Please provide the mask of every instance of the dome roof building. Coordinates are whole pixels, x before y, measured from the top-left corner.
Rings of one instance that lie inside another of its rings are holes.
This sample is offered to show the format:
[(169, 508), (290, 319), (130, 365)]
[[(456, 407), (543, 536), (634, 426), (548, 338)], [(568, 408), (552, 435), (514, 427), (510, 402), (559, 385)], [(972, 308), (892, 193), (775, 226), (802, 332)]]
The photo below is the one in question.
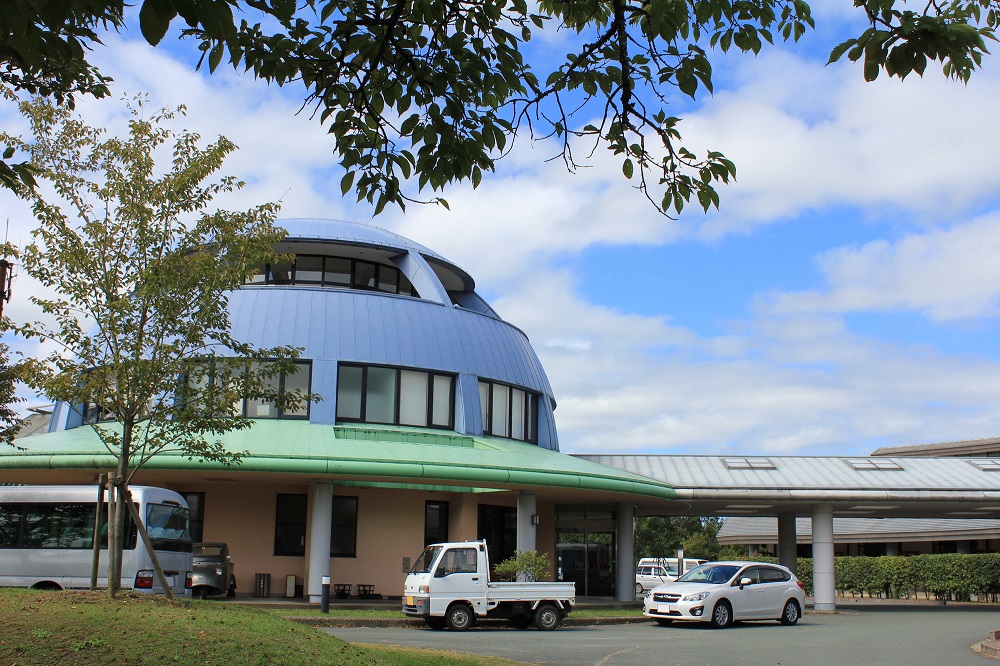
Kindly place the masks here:
[[(279, 220), (289, 234), (277, 249), (295, 260), (264, 267), (229, 298), (233, 336), (259, 347), (287, 345), (302, 349), (296, 372), (281, 375), (282, 385), (318, 394), (322, 400), (286, 414), (271, 404), (245, 400), (242, 408), (254, 427), (222, 437), (230, 451), (248, 451), (240, 464), (232, 467), (162, 452), (138, 471), (135, 482), (174, 489), (188, 498), (198, 540), (228, 542), (238, 566), (238, 590), (249, 590), (253, 573), (293, 578), (307, 596), (318, 596), (322, 576), (330, 575), (335, 583), (373, 585), (382, 595), (400, 593), (407, 558), (415, 557), (427, 542), (486, 538), (496, 561), (518, 549), (547, 551), (563, 564), (552, 571), (578, 581), (578, 595), (609, 595), (632, 586), (630, 566), (615, 582), (613, 544), (597, 568), (569, 566), (575, 551), (556, 547), (560, 541), (578, 541), (578, 532), (604, 530), (630, 558), (634, 504), (673, 498), (672, 488), (660, 482), (560, 453), (554, 414), (557, 399), (525, 333), (504, 319), (477, 293), (472, 275), (434, 251), (398, 235), (370, 225), (319, 219)], [(49, 433), (31, 437), (26, 450), (0, 452), (0, 468), (6, 481), (25, 483), (89, 483), (116, 466), (86, 422), (86, 406), (55, 405)]]

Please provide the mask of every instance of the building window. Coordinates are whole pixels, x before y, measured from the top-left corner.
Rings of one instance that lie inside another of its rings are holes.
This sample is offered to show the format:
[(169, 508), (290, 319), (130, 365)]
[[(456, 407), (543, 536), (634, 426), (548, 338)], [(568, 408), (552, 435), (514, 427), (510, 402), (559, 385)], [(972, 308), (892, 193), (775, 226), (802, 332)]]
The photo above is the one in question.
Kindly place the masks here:
[(303, 494), (278, 494), (277, 499), (275, 525), (274, 556), (305, 556), (305, 546), (307, 511), (307, 496)]
[(454, 397), (455, 376), (427, 371), (392, 367), (340, 364), (338, 368), (337, 419), (341, 421), (375, 423), (449, 429), (453, 429)]
[(425, 501), (425, 517), (424, 546), (436, 543), (440, 543), (449, 541), (448, 535), (449, 509), (449, 503), (445, 501)]
[[(295, 409), (279, 409), (275, 402), (254, 398), (238, 398), (232, 406), (232, 412), (250, 418), (283, 419), (309, 419), (310, 402), (306, 400)], [(212, 399), (212, 387), (222, 387), (235, 380), (230, 369), (212, 364), (207, 373), (199, 373), (198, 377), (192, 376), (186, 379), (192, 398), (207, 405)], [(277, 375), (265, 380), (271, 389), (277, 389), (281, 394), (296, 390), (303, 394), (308, 394), (311, 386), (311, 373), (312, 365), (310, 361), (294, 361), (294, 371), (281, 370)], [(260, 363), (255, 362), (252, 366), (256, 369), (260, 367)], [(223, 411), (229, 410), (228, 405)]]
[(189, 520), (191, 537), (193, 542), (200, 542), (204, 541), (204, 516), (205, 496), (205, 492), (182, 492), (180, 493), (185, 499), (189, 508)]
[(245, 280), (246, 285), (274, 285), (278, 286), (305, 285), (371, 291), (415, 297), (419, 297), (409, 280), (398, 268), (389, 265), (340, 257), (330, 257), (315, 255), (296, 255), (294, 261), (266, 264)]
[(334, 496), (331, 526), (331, 538), (330, 557), (356, 557), (357, 513), (358, 497)]
[(539, 394), (533, 393), (517, 387), (490, 381), (480, 380), (479, 385), (482, 420), (484, 434), (530, 442), (537, 442), (537, 415)]

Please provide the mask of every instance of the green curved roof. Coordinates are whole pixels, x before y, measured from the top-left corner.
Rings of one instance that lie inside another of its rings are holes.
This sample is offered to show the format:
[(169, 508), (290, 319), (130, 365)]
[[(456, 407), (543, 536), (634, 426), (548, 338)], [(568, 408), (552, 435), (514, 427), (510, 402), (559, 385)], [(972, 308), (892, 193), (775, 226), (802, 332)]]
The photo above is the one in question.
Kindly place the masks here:
[[(231, 467), (215, 462), (193, 460), (180, 453), (162, 452), (145, 464), (144, 470), (234, 471), (320, 475), (348, 479), (391, 479), (399, 483), (440, 484), (459, 483), (483, 487), (512, 485), (605, 491), (673, 499), (676, 493), (668, 484), (514, 440), (459, 435), (454, 433), (385, 426), (331, 426), (298, 421), (259, 421), (249, 430), (231, 432), (219, 437), (229, 451), (249, 451), (239, 466)], [(0, 470), (77, 469), (107, 470), (116, 467), (116, 460), (107, 451), (91, 427), (83, 427), (17, 440), (27, 451), (0, 451)]]

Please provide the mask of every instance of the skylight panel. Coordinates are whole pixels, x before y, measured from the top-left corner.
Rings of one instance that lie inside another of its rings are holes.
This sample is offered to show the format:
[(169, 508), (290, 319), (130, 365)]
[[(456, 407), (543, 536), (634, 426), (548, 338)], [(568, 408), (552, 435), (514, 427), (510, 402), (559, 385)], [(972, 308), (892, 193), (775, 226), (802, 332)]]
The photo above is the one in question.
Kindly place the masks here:
[(749, 469), (770, 470), (777, 469), (770, 459), (761, 457), (726, 457), (722, 459), (727, 468), (732, 470), (737, 469)]
[(971, 459), (966, 461), (982, 471), (1000, 471), (1000, 459)]
[(903, 468), (897, 463), (891, 460), (886, 459), (864, 458), (849, 458), (844, 461), (856, 470), (902, 470)]

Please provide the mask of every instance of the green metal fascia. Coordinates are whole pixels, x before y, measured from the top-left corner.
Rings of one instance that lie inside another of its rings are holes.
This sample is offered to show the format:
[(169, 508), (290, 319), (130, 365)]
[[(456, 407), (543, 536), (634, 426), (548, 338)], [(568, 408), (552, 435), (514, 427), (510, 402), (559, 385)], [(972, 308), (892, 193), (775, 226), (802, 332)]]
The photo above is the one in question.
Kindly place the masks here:
[[(474, 484), (478, 487), (504, 485), (571, 488), (642, 495), (668, 499), (674, 499), (677, 493), (669, 486), (644, 477), (582, 461), (523, 443), (443, 433), (431, 433), (388, 427), (334, 427), (287, 421), (262, 423), (251, 430), (227, 435), (229, 450), (250, 450), (238, 466), (194, 459), (177, 453), (160, 453), (144, 465), (150, 470), (208, 470), (388, 478)], [(78, 429), (39, 436), (38, 451), (0, 453), (0, 470), (55, 469), (113, 469), (118, 465), (115, 456), (94, 451), (102, 446), (91, 431)]]

